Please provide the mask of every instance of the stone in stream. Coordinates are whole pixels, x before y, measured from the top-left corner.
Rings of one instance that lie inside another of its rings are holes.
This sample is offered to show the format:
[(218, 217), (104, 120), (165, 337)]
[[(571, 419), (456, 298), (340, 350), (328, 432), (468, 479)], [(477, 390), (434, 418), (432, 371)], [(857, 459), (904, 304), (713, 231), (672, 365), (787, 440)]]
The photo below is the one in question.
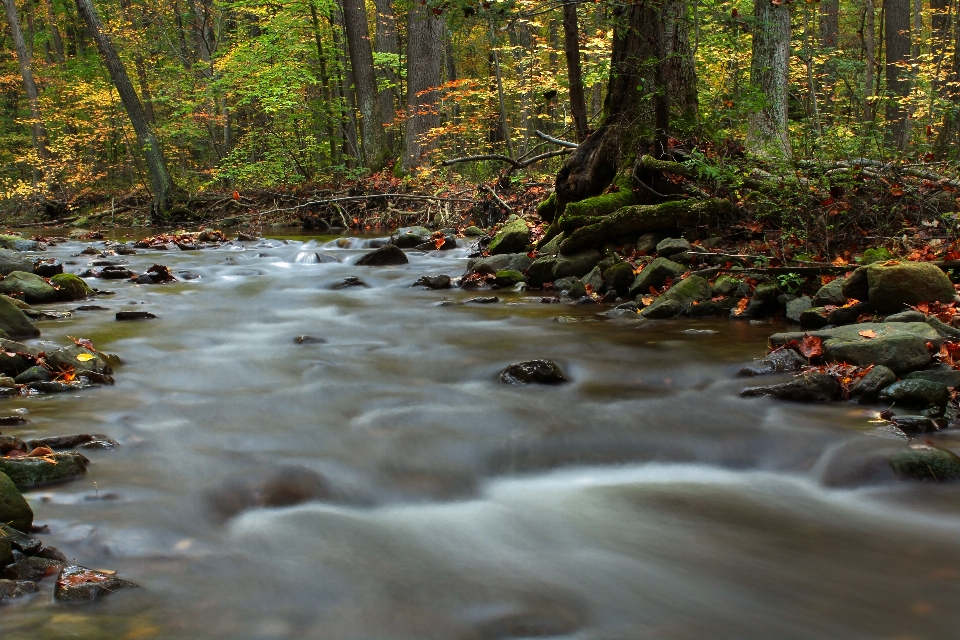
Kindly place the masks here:
[(45, 382), (53, 379), (53, 375), (49, 370), (44, 367), (38, 366), (34, 366), (29, 368), (15, 377), (14, 380), (16, 384), (28, 384), (34, 382)]
[(879, 398), (882, 402), (893, 403), (899, 406), (913, 407), (928, 410), (932, 416), (942, 416), (950, 397), (949, 390), (944, 384), (921, 379), (905, 379), (894, 383), (881, 390)]
[(312, 501), (332, 501), (342, 498), (333, 489), (325, 477), (310, 469), (298, 467), (283, 467), (265, 472), (259, 471), (227, 479), (218, 486), (204, 492), (205, 512), (215, 521), (222, 522), (246, 510), (267, 507), (284, 507)]
[(626, 262), (617, 262), (602, 272), (603, 284), (603, 290), (615, 292), (618, 296), (627, 296), (632, 285), (636, 278), (633, 266)]
[(339, 290), (356, 287), (368, 287), (368, 285), (357, 277), (355, 276), (349, 276), (329, 287), (334, 290)]
[(398, 248), (413, 248), (430, 240), (432, 232), (422, 226), (401, 228), (396, 231), (389, 241)]
[(465, 303), (482, 304), (493, 304), (499, 302), (499, 298), (495, 296), (483, 296), (471, 298), (466, 300)]
[(845, 278), (837, 278), (822, 286), (812, 298), (812, 306), (817, 307), (821, 307), (829, 305), (838, 306), (842, 306), (847, 302), (848, 296), (843, 294), (842, 289)]
[(926, 380), (942, 384), (949, 388), (953, 388), (960, 387), (960, 371), (949, 367), (938, 368), (927, 370), (916, 371), (907, 375), (904, 379), (917, 379)]
[(467, 274), (476, 273), (492, 275), (501, 270), (512, 270), (522, 272), (528, 269), (534, 261), (526, 253), (516, 253), (514, 254), (503, 254), (471, 259), (467, 265)]
[(907, 448), (893, 455), (888, 460), (890, 466), (901, 478), (925, 481), (943, 482), (960, 480), (960, 457), (948, 450), (925, 445), (913, 444)]
[(443, 251), (452, 250), (457, 248), (456, 239), (455, 235), (449, 234), (443, 235), (443, 241), (438, 248), (437, 241), (432, 238), (428, 241), (418, 245), (414, 248), (419, 251), (434, 251), (438, 250)]
[(41, 549), (42, 545), (41, 541), (27, 534), (4, 523), (0, 523), (0, 539), (9, 543), (12, 547), (27, 555), (34, 555)]
[(123, 589), (138, 588), (136, 584), (109, 574), (76, 565), (63, 566), (58, 576), (54, 590), (54, 598), (59, 601), (91, 601)]
[(15, 271), (4, 277), (0, 284), (0, 293), (11, 295), (22, 293), (25, 301), (29, 304), (51, 303), (57, 301), (58, 297), (57, 289), (43, 278), (31, 272)]
[(137, 274), (119, 265), (113, 266), (105, 266), (96, 276), (102, 279), (111, 279), (115, 280), (128, 279), (135, 277)]
[(5, 473), (0, 473), (0, 522), (20, 532), (29, 532), (33, 522), (34, 515), (31, 508), (11, 479)]
[(155, 314), (144, 311), (121, 311), (116, 313), (116, 320), (121, 321), (127, 321), (149, 319), (154, 319), (158, 317)]
[(851, 399), (860, 403), (869, 403), (877, 401), (880, 391), (897, 380), (896, 374), (888, 368), (882, 365), (875, 365), (862, 377), (857, 382), (851, 390)]
[(45, 278), (51, 278), (56, 275), (63, 273), (63, 265), (58, 259), (41, 259), (34, 264), (33, 271), (35, 274)]
[(708, 281), (699, 276), (692, 275), (675, 284), (665, 293), (658, 298), (649, 306), (640, 312), (641, 316), (648, 319), (663, 319), (673, 317), (685, 311), (696, 302), (708, 300), (711, 294), (711, 287)]
[(500, 382), (510, 384), (528, 384), (532, 383), (553, 385), (568, 382), (560, 368), (553, 361), (542, 359), (511, 364), (500, 373)]
[(787, 348), (778, 348), (752, 363), (741, 368), (738, 372), (738, 376), (754, 376), (798, 371), (808, 364), (807, 360), (798, 354), (795, 350)]
[(19, 489), (22, 489), (69, 480), (84, 474), (89, 460), (79, 453), (73, 452), (51, 454), (43, 457), (32, 457), (0, 458), (0, 472), (5, 473)]
[(5, 276), (15, 271), (30, 272), (34, 270), (34, 263), (28, 258), (16, 251), (8, 249), (0, 249), (0, 275)]
[(601, 271), (601, 266), (597, 265), (586, 275), (581, 280), (584, 286), (585, 287), (590, 286), (592, 291), (599, 293), (603, 288), (603, 279)]
[(26, 580), (22, 581), (8, 580), (0, 580), (0, 600), (8, 600), (18, 598), (38, 591), (39, 587), (35, 582)]
[(808, 373), (795, 376), (793, 380), (778, 384), (745, 388), (739, 394), (744, 397), (770, 396), (783, 400), (802, 402), (827, 402), (835, 399), (839, 396), (840, 390), (839, 383), (829, 375), (817, 373)]
[(578, 253), (566, 256), (562, 255), (558, 255), (553, 269), (553, 278), (558, 279), (566, 277), (570, 277), (581, 278), (586, 275), (600, 262), (601, 254), (592, 248)]
[(518, 253), (526, 250), (529, 243), (530, 234), (530, 230), (525, 221), (517, 216), (513, 214), (495, 235), (488, 247), (490, 255)]
[[(26, 444), (32, 449), (39, 447), (46, 447), (56, 450), (72, 449), (80, 447), (83, 448), (94, 448), (101, 449), (118, 447), (120, 444), (103, 434), (70, 434), (72, 435), (45, 437), (31, 440)], [(91, 444), (98, 446), (90, 447), (86, 446)]]
[(921, 416), (894, 416), (890, 420), (896, 427), (905, 433), (911, 435), (918, 435), (930, 433), (934, 433), (946, 427), (946, 420), (940, 419), (933, 419), (929, 417)]
[(328, 342), (327, 339), (320, 337), (316, 337), (308, 335), (302, 335), (296, 337), (293, 339), (294, 343), (299, 345), (320, 344), (324, 344)]
[(29, 320), (22, 310), (0, 295), (0, 330), (4, 331), (10, 338), (31, 338), (40, 336), (40, 331)]
[(387, 245), (362, 256), (355, 264), (358, 266), (386, 266), (407, 264), (409, 262), (402, 249), (394, 245)]
[(807, 296), (803, 296), (789, 301), (785, 305), (786, 310), (785, 315), (788, 320), (795, 323), (801, 323), (802, 314), (812, 307), (812, 299)]
[(579, 300), (587, 295), (587, 291), (585, 283), (578, 279), (574, 279), (567, 290), (567, 297), (575, 300)]
[(824, 358), (827, 362), (843, 362), (859, 366), (867, 366), (871, 364), (882, 364), (898, 374), (926, 367), (932, 360), (932, 354), (938, 351), (942, 343), (940, 336), (927, 323), (863, 323), (807, 332), (791, 332), (774, 334), (769, 339), (769, 346), (773, 348), (784, 346), (793, 341), (802, 342), (806, 335), (821, 338)]
[(29, 451), (28, 446), (23, 440), (14, 436), (6, 435), (0, 435), (0, 454), (7, 455), (10, 451), (19, 450), (17, 451), (27, 452)]
[(83, 346), (74, 344), (70, 346), (52, 350), (46, 353), (46, 363), (53, 371), (64, 371), (72, 369), (79, 375), (84, 375), (91, 373), (102, 375), (109, 375), (114, 372), (103, 353), (93, 352)]
[(63, 563), (59, 561), (45, 558), (33, 557), (25, 557), (17, 562), (8, 566), (4, 569), (2, 574), (5, 579), (16, 580), (38, 581), (47, 576), (55, 574), (63, 567)]
[(526, 270), (529, 285), (536, 287), (541, 287), (545, 283), (554, 281), (553, 273), (558, 260), (556, 256), (544, 256), (538, 258), (532, 262)]
[(43, 250), (40, 244), (36, 241), (13, 235), (5, 234), (0, 234), (0, 246), (10, 250), (14, 250), (18, 252)]
[(847, 278), (842, 287), (842, 295), (860, 300), (869, 300), (874, 309), (879, 313), (890, 314), (904, 311), (906, 306), (911, 306), (923, 302), (952, 302), (956, 295), (952, 284), (944, 272), (938, 267), (929, 263), (903, 261), (893, 264), (874, 264), (858, 268)]
[(643, 269), (635, 278), (629, 289), (629, 295), (633, 297), (649, 295), (651, 287), (656, 290), (660, 289), (668, 279), (676, 279), (686, 271), (685, 267), (666, 258), (657, 258), (647, 265)]
[(410, 286), (421, 286), (429, 289), (436, 290), (451, 288), (452, 284), (451, 278), (447, 275), (438, 275), (434, 276), (422, 276)]
[(508, 270), (501, 270), (496, 272), (495, 277), (495, 284), (501, 288), (509, 288), (521, 283), (527, 283), (527, 278), (521, 272), (507, 269)]

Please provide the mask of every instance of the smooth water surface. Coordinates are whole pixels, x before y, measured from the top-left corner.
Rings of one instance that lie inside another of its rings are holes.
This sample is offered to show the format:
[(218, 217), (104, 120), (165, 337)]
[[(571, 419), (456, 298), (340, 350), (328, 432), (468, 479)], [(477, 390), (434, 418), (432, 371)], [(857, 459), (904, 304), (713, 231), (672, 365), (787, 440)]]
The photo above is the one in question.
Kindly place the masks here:
[[(462, 274), (468, 250), (410, 254), (409, 266), (354, 267), (365, 241), (353, 239), (348, 246), (271, 240), (201, 252), (145, 252), (124, 259), (138, 273), (157, 262), (170, 266), (182, 282), (148, 287), (113, 281), (90, 281), (117, 294), (96, 300), (110, 311), (82, 311), (69, 320), (42, 322), (43, 339), (63, 344), (68, 333), (123, 357), (116, 385), (65, 396), (4, 400), (0, 415), (26, 408), (30, 423), (2, 432), (23, 437), (84, 432), (104, 433), (124, 443), (119, 451), (91, 452), (90, 473), (78, 482), (35, 490), (27, 496), (50, 533), (39, 536), (85, 566), (113, 569), (144, 587), (85, 606), (53, 605), (51, 578), (35, 598), (0, 607), (0, 636), (5, 640), (68, 638), (491, 639), (495, 638), (664, 639), (957, 638), (960, 630), (960, 486), (896, 482), (860, 484), (844, 464), (879, 447), (906, 446), (872, 429), (873, 409), (854, 405), (802, 406), (736, 396), (746, 381), (734, 377), (738, 364), (764, 354), (766, 336), (781, 327), (715, 320), (643, 323), (633, 318), (597, 319), (598, 307), (544, 304), (532, 293), (502, 293), (499, 305), (456, 304), (478, 293), (411, 288), (421, 274)], [(326, 479), (324, 498), (281, 508), (238, 509), (237, 496), (289, 467), (310, 469)], [(533, 358), (555, 359), (573, 381), (556, 388), (499, 384), (498, 372), (510, 362)], [(79, 273), (89, 262), (73, 242), (48, 251)], [(157, 320), (120, 324), (112, 315), (123, 308), (152, 311)], [(959, 433), (948, 431), (930, 440), (960, 452)], [(332, 288), (347, 276), (359, 276), (369, 287)], [(317, 250), (340, 257), (342, 264), (312, 263)], [(296, 344), (302, 334), (323, 340)]]

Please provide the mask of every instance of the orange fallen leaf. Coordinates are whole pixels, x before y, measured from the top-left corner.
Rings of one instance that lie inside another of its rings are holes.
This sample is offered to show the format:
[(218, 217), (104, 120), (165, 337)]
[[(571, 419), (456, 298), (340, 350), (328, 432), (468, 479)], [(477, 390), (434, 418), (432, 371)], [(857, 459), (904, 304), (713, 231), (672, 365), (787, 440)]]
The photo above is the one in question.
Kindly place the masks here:
[(822, 339), (808, 334), (804, 338), (798, 345), (798, 350), (802, 355), (808, 359), (822, 355)]
[(878, 334), (872, 330), (859, 330), (859, 335), (865, 338), (871, 339), (876, 338)]

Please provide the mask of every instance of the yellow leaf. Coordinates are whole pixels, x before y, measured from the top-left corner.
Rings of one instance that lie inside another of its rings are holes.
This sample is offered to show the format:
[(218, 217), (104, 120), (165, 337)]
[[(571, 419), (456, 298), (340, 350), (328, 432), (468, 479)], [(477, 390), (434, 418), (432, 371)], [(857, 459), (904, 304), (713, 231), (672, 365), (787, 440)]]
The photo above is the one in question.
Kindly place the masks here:
[(95, 358), (94, 354), (86, 353), (81, 353), (76, 356), (76, 359), (81, 362), (86, 362), (91, 360)]

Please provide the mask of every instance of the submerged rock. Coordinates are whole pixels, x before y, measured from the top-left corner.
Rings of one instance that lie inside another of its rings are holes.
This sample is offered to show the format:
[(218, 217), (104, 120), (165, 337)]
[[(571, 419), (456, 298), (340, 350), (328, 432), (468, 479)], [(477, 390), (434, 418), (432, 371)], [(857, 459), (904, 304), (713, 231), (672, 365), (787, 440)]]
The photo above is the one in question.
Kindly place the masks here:
[(882, 390), (879, 395), (879, 399), (883, 402), (892, 403), (902, 406), (927, 409), (934, 415), (938, 416), (943, 414), (950, 397), (949, 391), (944, 384), (921, 379), (905, 379), (894, 383)]
[(839, 383), (829, 375), (817, 373), (809, 373), (796, 376), (793, 380), (778, 384), (745, 388), (739, 394), (744, 397), (770, 396), (783, 400), (802, 402), (827, 402), (837, 398), (840, 391)]
[(219, 486), (204, 492), (204, 502), (208, 513), (217, 521), (224, 521), (246, 510), (255, 508), (284, 507), (311, 501), (331, 501), (338, 497), (325, 477), (314, 471), (300, 467), (283, 467), (264, 473), (233, 477), (225, 481)]
[(138, 588), (135, 583), (121, 579), (115, 576), (76, 565), (63, 566), (58, 576), (54, 591), (54, 599), (61, 601), (77, 601), (94, 600), (102, 596), (110, 594), (123, 589)]
[(0, 523), (4, 523), (21, 532), (29, 532), (33, 522), (34, 515), (31, 508), (11, 479), (5, 473), (0, 473)]
[(738, 372), (738, 376), (754, 376), (798, 371), (808, 364), (806, 359), (792, 349), (786, 348), (778, 348), (765, 356), (741, 368)]
[(355, 264), (359, 266), (386, 266), (406, 264), (409, 262), (402, 249), (395, 245), (387, 245), (362, 256)]
[(148, 319), (154, 319), (158, 317), (155, 314), (144, 311), (121, 311), (116, 313), (116, 320), (121, 321), (128, 321)]
[(915, 480), (940, 482), (960, 480), (960, 457), (948, 450), (925, 445), (914, 444), (890, 457), (889, 462), (892, 469), (902, 478)]
[(71, 435), (47, 437), (30, 440), (27, 444), (31, 449), (39, 447), (46, 447), (56, 450), (72, 449), (92, 444), (101, 445), (105, 446), (96, 446), (90, 448), (114, 448), (120, 444), (103, 434), (73, 434)]
[(71, 452), (66, 452), (37, 457), (0, 458), (0, 472), (5, 473), (13, 482), (18, 489), (22, 489), (69, 480), (84, 474), (89, 460), (79, 453)]
[(334, 290), (341, 290), (356, 287), (368, 287), (368, 285), (357, 277), (355, 276), (349, 276), (329, 287)]
[(8, 600), (18, 598), (38, 591), (39, 587), (35, 582), (26, 580), (20, 581), (4, 579), (0, 581), (0, 600)]
[(502, 371), (500, 377), (500, 382), (511, 384), (527, 384), (531, 383), (546, 384), (558, 384), (568, 381), (560, 369), (553, 361), (541, 359), (512, 364)]
[(294, 343), (299, 345), (310, 344), (324, 344), (328, 342), (327, 339), (320, 337), (316, 337), (308, 335), (302, 335), (296, 337), (293, 339)]

